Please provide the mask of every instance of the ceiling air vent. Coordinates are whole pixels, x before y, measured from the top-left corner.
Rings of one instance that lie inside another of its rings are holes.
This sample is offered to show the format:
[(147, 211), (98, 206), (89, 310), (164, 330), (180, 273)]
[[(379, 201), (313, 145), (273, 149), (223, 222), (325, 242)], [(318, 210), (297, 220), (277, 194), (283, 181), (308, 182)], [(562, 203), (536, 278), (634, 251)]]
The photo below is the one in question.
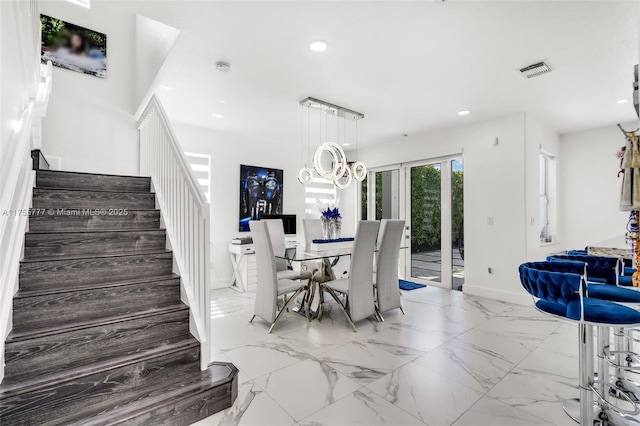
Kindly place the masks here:
[(540, 62), (535, 64), (530, 65), (519, 70), (522, 75), (528, 78), (536, 77), (547, 73), (551, 71), (551, 68), (544, 62)]

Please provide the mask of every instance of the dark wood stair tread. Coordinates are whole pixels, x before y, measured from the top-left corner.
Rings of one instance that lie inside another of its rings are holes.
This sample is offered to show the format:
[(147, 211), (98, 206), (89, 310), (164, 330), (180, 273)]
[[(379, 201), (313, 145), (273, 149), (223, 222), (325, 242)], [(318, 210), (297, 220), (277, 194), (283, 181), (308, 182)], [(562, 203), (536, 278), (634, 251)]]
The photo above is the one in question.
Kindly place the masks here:
[(16, 394), (37, 390), (48, 386), (52, 384), (60, 384), (71, 381), (75, 379), (106, 371), (163, 355), (169, 354), (186, 349), (199, 347), (199, 342), (192, 338), (187, 338), (177, 342), (139, 351), (134, 353), (111, 358), (107, 360), (95, 362), (87, 365), (68, 369), (55, 373), (51, 373), (28, 378), (12, 382), (4, 381), (0, 385), (0, 398), (4, 398)]
[(81, 255), (69, 256), (51, 257), (47, 257), (23, 259), (21, 262), (22, 264), (31, 263), (44, 262), (69, 261), (89, 259), (98, 259), (111, 258), (135, 256), (161, 254), (171, 254), (172, 251), (164, 249), (159, 250), (146, 250), (133, 253), (117, 253), (101, 255)]
[(67, 189), (33, 188), (32, 205), (34, 209), (61, 210), (65, 211), (63, 215), (68, 215), (70, 211), (78, 211), (95, 209), (106, 210), (152, 209), (156, 207), (155, 194), (150, 192), (133, 192)]
[(75, 256), (69, 256), (50, 258), (26, 259), (21, 261), (19, 273), (20, 288), (30, 291), (45, 289), (76, 288), (96, 283), (106, 283), (116, 281), (122, 281), (146, 277), (172, 274), (174, 261), (172, 253), (166, 250), (153, 250), (127, 254), (115, 253), (103, 255)]
[(145, 191), (131, 191), (116, 189), (112, 190), (102, 189), (87, 189), (79, 188), (57, 187), (41, 187), (37, 186), (33, 188), (35, 189), (43, 191), (71, 191), (89, 193), (107, 193), (124, 194), (147, 195), (151, 194), (155, 196), (155, 192)]
[[(127, 365), (81, 377), (62, 383), (57, 383), (9, 397), (0, 418), (7, 425), (37, 424), (45, 426), (75, 425), (156, 424), (186, 425), (205, 416), (200, 409), (195, 414), (196, 418), (189, 421), (180, 420), (180, 414), (173, 411), (186, 400), (209, 393), (208, 399), (224, 402), (224, 407), (230, 406), (237, 391), (237, 369), (231, 365), (223, 363), (214, 363), (204, 371), (200, 371), (197, 356), (185, 357), (189, 352), (184, 349), (171, 354), (149, 358)], [(154, 412), (166, 407), (169, 411), (160, 415), (173, 421), (146, 421), (145, 416), (158, 416)]]
[(160, 211), (157, 209), (146, 209), (136, 208), (128, 210), (128, 215), (124, 216), (112, 216), (66, 215), (62, 216), (58, 215), (50, 216), (47, 214), (29, 217), (29, 228), (30, 232), (80, 231), (122, 230), (149, 229), (160, 229)]
[(84, 189), (91, 190), (123, 191), (140, 192), (150, 192), (151, 188), (151, 180), (149, 177), (129, 176), (124, 176), (58, 171), (46, 171), (38, 170), (36, 173), (36, 188)]
[(186, 311), (190, 310), (187, 306), (178, 301), (175, 305), (158, 308), (150, 309), (131, 314), (121, 315), (86, 321), (79, 321), (74, 323), (34, 330), (30, 330), (19, 332), (12, 331), (6, 338), (6, 344), (46, 336), (85, 329), (95, 327), (127, 321), (150, 317), (172, 312)]
[[(87, 234), (96, 233), (132, 233), (158, 231), (166, 232), (166, 229), (162, 228), (157, 228), (121, 229), (115, 228), (117, 229), (98, 229), (94, 230), (90, 229), (76, 230), (53, 230), (49, 231), (45, 230), (35, 231), (28, 231), (26, 235), (53, 234), (76, 234), (89, 233)], [(153, 210), (137, 210), (140, 211), (155, 211)]]
[(94, 176), (117, 177), (126, 178), (143, 179), (150, 179), (150, 177), (146, 176), (127, 175), (115, 174), (110, 174), (98, 173), (88, 172), (72, 171), (58, 170), (48, 169), (46, 170), (38, 170), (38, 172), (44, 171), (48, 173), (50, 172), (56, 174), (68, 174), (85, 175)]
[(50, 257), (55, 258), (83, 255), (88, 256), (102, 254), (134, 254), (154, 250), (166, 249), (166, 231), (162, 229), (153, 229), (151, 230), (120, 230), (110, 232), (106, 231), (52, 232), (26, 233), (25, 238), (24, 255), (25, 259)]
[[(188, 425), (195, 421), (214, 414), (230, 406), (228, 400), (232, 403), (237, 395), (237, 383), (232, 383), (238, 374), (238, 370), (232, 363), (214, 362), (205, 370), (177, 388), (140, 400), (87, 419), (83, 419), (81, 424), (96, 426), (117, 425), (158, 425), (162, 424), (175, 426), (180, 425)], [(214, 399), (210, 396), (202, 396), (197, 404), (189, 399), (202, 395), (209, 391), (219, 393), (224, 390), (229, 394), (222, 398), (217, 398), (213, 401), (206, 401), (206, 399)], [(190, 410), (194, 412), (191, 419), (187, 421), (175, 419), (181, 411)], [(208, 403), (213, 402), (212, 407), (203, 415), (203, 400)], [(166, 411), (161, 411), (157, 407), (166, 407)], [(161, 413), (150, 414), (155, 411), (160, 411)], [(198, 410), (193, 410), (195, 405)]]
[(171, 274), (169, 275), (164, 275), (144, 277), (144, 278), (110, 282), (102, 283), (89, 283), (85, 285), (71, 288), (67, 288), (46, 290), (41, 290), (43, 289), (29, 291), (19, 290), (13, 298), (26, 298), (30, 297), (71, 292), (82, 290), (88, 290), (123, 286), (134, 285), (149, 282), (154, 282), (168, 280), (178, 279), (181, 277), (176, 274)]
[(128, 356), (142, 351), (165, 346), (188, 339), (195, 340), (189, 331), (189, 310), (183, 310), (159, 312), (155, 315), (127, 319), (120, 317), (121, 321), (104, 324), (94, 324), (94, 326), (26, 339), (6, 342), (6, 356), (5, 379), (6, 383), (12, 383), (60, 372), (123, 356)]
[(34, 332), (59, 326), (68, 326), (81, 320), (85, 322), (132, 314), (153, 309), (175, 306), (180, 299), (181, 288), (179, 278), (170, 280), (148, 281), (125, 286), (107, 287), (92, 289), (83, 288), (72, 292), (68, 291), (29, 297), (14, 298), (13, 305), (14, 326), (13, 331), (17, 333), (27, 330)]

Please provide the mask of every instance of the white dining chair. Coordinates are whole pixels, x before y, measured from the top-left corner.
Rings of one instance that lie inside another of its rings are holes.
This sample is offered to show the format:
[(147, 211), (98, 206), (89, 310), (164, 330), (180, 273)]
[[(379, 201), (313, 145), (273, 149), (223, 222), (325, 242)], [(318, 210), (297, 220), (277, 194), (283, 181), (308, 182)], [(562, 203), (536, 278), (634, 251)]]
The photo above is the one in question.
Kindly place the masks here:
[[(332, 268), (331, 262), (326, 258), (321, 261), (313, 261), (305, 262), (306, 269), (313, 271), (313, 280), (317, 282), (322, 282), (335, 279), (335, 275)], [(322, 219), (303, 219), (303, 223), (305, 247), (308, 251), (311, 247), (313, 240), (323, 239), (324, 237), (322, 223)]]
[[(257, 287), (254, 314), (250, 321), (252, 323), (256, 316), (270, 323), (269, 333), (271, 333), (282, 314), (302, 291), (308, 290), (307, 282), (288, 279), (278, 279), (277, 274), (276, 261), (273, 250), (268, 227), (266, 221), (250, 221), (249, 224), (252, 238), (255, 246), (257, 269)], [(293, 294), (278, 312), (278, 296), (284, 296), (288, 294)], [(305, 311), (309, 316), (309, 308), (305, 305)]]
[[(376, 307), (374, 302), (373, 281), (373, 260), (376, 241), (380, 223), (376, 221), (360, 221), (358, 226), (351, 256), (349, 277), (326, 282), (321, 285), (321, 289), (331, 295), (345, 315), (353, 330), (357, 332), (356, 322), (374, 315), (377, 319)], [(344, 304), (340, 300), (339, 293), (347, 297)]]
[(321, 219), (303, 219), (303, 225), (305, 237), (305, 245), (308, 250), (311, 246), (313, 240), (320, 239), (324, 238), (322, 223)]
[(379, 315), (383, 321), (381, 313), (398, 308), (404, 314), (404, 310), (401, 304), (399, 285), (398, 268), (400, 247), (405, 223), (405, 220), (391, 220), (383, 219), (380, 226), (381, 230), (379, 234), (376, 270), (374, 277), (374, 284), (376, 288), (376, 296)]
[[(264, 221), (267, 225), (273, 251), (276, 256), (286, 256), (286, 242), (283, 221), (280, 219), (264, 219)], [(289, 268), (289, 262), (283, 258), (276, 258), (277, 279), (306, 280), (310, 279), (312, 275), (310, 272), (302, 270), (296, 271)]]

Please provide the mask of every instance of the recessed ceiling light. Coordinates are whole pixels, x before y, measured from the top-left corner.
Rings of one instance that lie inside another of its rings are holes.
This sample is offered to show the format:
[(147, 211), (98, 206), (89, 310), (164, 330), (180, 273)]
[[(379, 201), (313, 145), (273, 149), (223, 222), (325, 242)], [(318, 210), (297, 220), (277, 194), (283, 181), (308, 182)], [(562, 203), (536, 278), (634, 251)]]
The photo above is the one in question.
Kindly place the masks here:
[(320, 40), (316, 40), (311, 42), (309, 46), (312, 51), (317, 52), (321, 52), (325, 51), (328, 47), (328, 43), (326, 41)]
[(214, 118), (219, 118), (217, 119), (223, 118), (223, 115), (218, 113), (213, 113), (210, 115)]
[(466, 110), (462, 110), (457, 113), (459, 116), (464, 116), (470, 114), (470, 111)]
[(342, 146), (348, 146), (351, 144), (347, 143), (343, 143)]
[(626, 99), (620, 99), (622, 100), (618, 100), (617, 103), (618, 104), (623, 104), (628, 102), (628, 100)]

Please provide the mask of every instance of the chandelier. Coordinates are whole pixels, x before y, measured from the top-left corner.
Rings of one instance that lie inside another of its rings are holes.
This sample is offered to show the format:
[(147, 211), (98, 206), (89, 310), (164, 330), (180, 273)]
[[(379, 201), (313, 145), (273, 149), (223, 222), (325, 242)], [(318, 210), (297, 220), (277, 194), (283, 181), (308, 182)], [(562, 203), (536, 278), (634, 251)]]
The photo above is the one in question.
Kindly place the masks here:
[[(362, 136), (362, 128), (361, 121), (364, 117), (364, 114), (320, 100), (308, 97), (299, 102), (302, 108), (302, 116), (303, 166), (298, 173), (298, 181), (305, 186), (314, 180), (314, 171), (319, 177), (329, 180), (338, 188), (345, 189), (351, 184), (353, 180), (362, 181), (366, 178), (367, 172), (365, 164), (358, 160), (358, 149)], [(355, 143), (355, 161), (350, 164), (342, 146), (351, 146), (351, 142)], [(312, 127), (317, 127), (318, 133), (317, 142), (312, 140)], [(309, 155), (311, 145), (318, 145), (311, 159)], [(311, 110), (318, 111), (314, 116), (316, 123), (312, 123)], [(312, 165), (308, 164), (306, 160), (312, 160)], [(307, 120), (305, 125), (305, 111)]]

